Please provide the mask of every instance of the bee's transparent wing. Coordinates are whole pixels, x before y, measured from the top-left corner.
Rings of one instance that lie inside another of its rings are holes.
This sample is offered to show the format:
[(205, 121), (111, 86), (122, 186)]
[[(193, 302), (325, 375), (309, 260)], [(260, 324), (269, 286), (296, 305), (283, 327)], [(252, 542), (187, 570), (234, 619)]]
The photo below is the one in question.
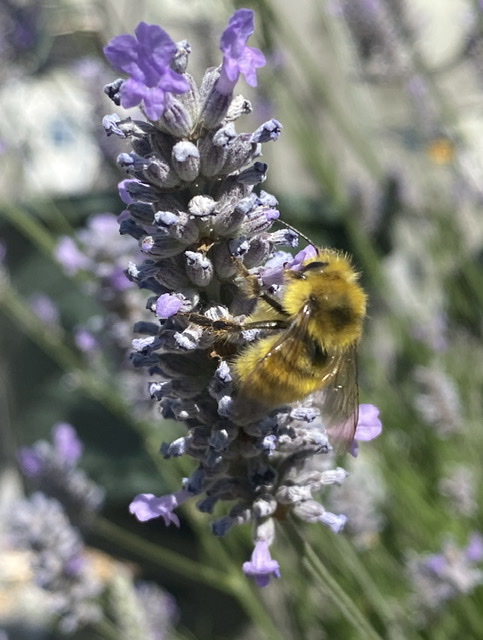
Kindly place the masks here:
[[(310, 308), (307, 304), (299, 315), (298, 315), (289, 323), (284, 327), (273, 327), (273, 330), (280, 333), (278, 340), (273, 344), (271, 348), (260, 361), (260, 366), (266, 366), (271, 357), (278, 352), (283, 352), (285, 360), (289, 362), (297, 362), (300, 355), (304, 352), (308, 334), (308, 324), (310, 317)], [(255, 326), (270, 330), (269, 326), (265, 327), (264, 324), (270, 325), (270, 321), (266, 323), (250, 323), (249, 327)]]
[[(284, 362), (290, 363), (299, 361), (300, 357), (305, 357), (307, 338), (307, 326), (309, 319), (309, 309), (307, 308), (283, 329), (277, 328), (272, 329), (280, 333), (268, 352), (257, 363), (257, 374), (264, 377), (268, 380), (273, 377), (273, 360), (281, 356)], [(261, 399), (253, 396), (249, 379), (244, 384), (240, 385), (233, 410), (233, 415), (237, 421), (243, 420), (245, 413), (252, 422), (278, 405), (267, 404)], [(264, 323), (252, 323), (259, 327)], [(270, 326), (262, 327), (269, 332)]]
[(321, 412), (332, 443), (337, 448), (341, 447), (346, 449), (350, 448), (354, 438), (358, 420), (358, 407), (357, 362), (357, 350), (355, 345), (348, 350), (333, 357), (330, 370), (327, 374), (331, 378), (329, 383), (320, 392), (321, 401), (317, 398), (318, 402), (321, 406)]

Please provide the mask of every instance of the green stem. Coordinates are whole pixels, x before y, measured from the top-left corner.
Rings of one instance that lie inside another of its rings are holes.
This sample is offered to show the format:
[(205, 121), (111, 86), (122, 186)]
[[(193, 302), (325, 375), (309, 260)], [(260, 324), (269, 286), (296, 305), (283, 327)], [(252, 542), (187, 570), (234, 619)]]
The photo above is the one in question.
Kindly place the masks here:
[(168, 569), (193, 581), (205, 583), (213, 588), (230, 594), (237, 599), (251, 620), (255, 622), (257, 626), (258, 638), (262, 638), (263, 632), (267, 640), (283, 640), (283, 636), (277, 628), (258, 594), (243, 575), (238, 567), (231, 571), (229, 566), (223, 572), (189, 559), (169, 549), (166, 549), (125, 530), (100, 516), (95, 523), (95, 531), (105, 539), (133, 552), (139, 557), (164, 569)]
[(344, 617), (357, 631), (357, 636), (358, 640), (384, 640), (366, 619), (348, 595), (331, 574), (306, 540), (302, 538), (300, 533), (293, 523), (289, 530), (295, 545), (301, 549), (302, 564), (316, 580), (313, 584), (320, 588), (331, 600)]
[(76, 353), (65, 344), (61, 334), (53, 330), (34, 314), (30, 308), (10, 284), (5, 276), (0, 283), (0, 298), (2, 311), (7, 314), (16, 325), (21, 327), (26, 334), (37, 344), (65, 371), (74, 374), (79, 385), (89, 396), (97, 400), (115, 414), (127, 420), (131, 420), (129, 409), (112, 390), (112, 386), (97, 376), (92, 376), (92, 372), (87, 370), (85, 365)]
[(351, 572), (358, 581), (366, 597), (373, 604), (374, 608), (380, 616), (384, 623), (386, 628), (390, 628), (392, 633), (391, 638), (394, 640), (405, 640), (405, 638), (399, 630), (391, 607), (387, 603), (366, 569), (355, 552), (353, 546), (349, 540), (343, 536), (337, 537), (337, 547), (347, 566), (350, 566)]
[(203, 582), (217, 589), (228, 588), (229, 582), (225, 574), (215, 569), (208, 567), (179, 554), (173, 550), (162, 547), (136, 535), (99, 516), (95, 522), (95, 532), (104, 538), (134, 553), (139, 557), (163, 568), (170, 570), (191, 580)]
[(349, 622), (357, 629), (360, 640), (367, 637), (367, 640), (383, 640), (382, 638), (370, 624), (356, 606), (351, 599), (332, 576), (320, 559), (309, 545), (305, 542), (305, 552), (306, 556), (303, 560), (304, 565), (314, 577), (319, 579), (323, 582), (322, 589), (329, 596), (345, 618)]
[(43, 225), (22, 207), (14, 207), (2, 206), (1, 213), (15, 227), (27, 237), (45, 254), (51, 259), (53, 259), (53, 254), (56, 244), (54, 237), (47, 231)]

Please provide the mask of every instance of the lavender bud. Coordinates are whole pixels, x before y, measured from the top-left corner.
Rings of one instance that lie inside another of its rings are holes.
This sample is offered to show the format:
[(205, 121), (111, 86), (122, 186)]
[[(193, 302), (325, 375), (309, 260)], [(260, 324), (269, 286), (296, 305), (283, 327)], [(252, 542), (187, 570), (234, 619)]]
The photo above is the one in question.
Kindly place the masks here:
[(121, 121), (120, 115), (114, 114), (103, 116), (102, 125), (105, 131), (107, 136), (115, 134), (122, 138), (127, 138), (126, 134), (120, 129), (118, 125)]
[(199, 234), (199, 229), (195, 222), (191, 220), (188, 214), (182, 212), (176, 213), (169, 211), (158, 211), (154, 216), (154, 220), (159, 227), (167, 230), (170, 236), (186, 245), (192, 244), (198, 240)]
[(268, 169), (268, 165), (260, 162), (256, 162), (253, 166), (241, 172), (237, 177), (238, 182), (248, 185), (255, 185), (260, 183), (266, 180), (266, 173)]
[(119, 78), (114, 81), (104, 86), (104, 93), (118, 106), (120, 106), (121, 102), (120, 90), (124, 82), (123, 78)]
[(242, 95), (236, 95), (233, 99), (228, 109), (225, 119), (227, 121), (232, 121), (236, 120), (243, 115), (248, 115), (254, 110), (249, 100), (245, 99)]
[(200, 99), (203, 100), (200, 115), (200, 121), (207, 130), (211, 130), (221, 123), (227, 113), (232, 100), (232, 93), (226, 94), (220, 92), (215, 88), (220, 75), (219, 68), (207, 69), (203, 79), (200, 90)]
[(251, 138), (252, 142), (259, 143), (265, 143), (269, 141), (275, 141), (279, 138), (281, 131), (282, 127), (281, 123), (274, 119), (271, 120), (263, 124), (252, 134)]
[(186, 182), (191, 182), (196, 179), (200, 171), (200, 155), (196, 146), (190, 142), (185, 140), (182, 140), (173, 146), (171, 161), (173, 168), (181, 179)]
[(181, 101), (171, 95), (170, 95), (165, 108), (163, 114), (156, 124), (162, 131), (179, 138), (188, 137), (193, 127), (193, 121), (191, 115)]
[(193, 197), (189, 202), (188, 207), (189, 212), (194, 216), (201, 217), (205, 217), (211, 215), (215, 210), (216, 206), (216, 202), (209, 196), (198, 195)]
[(189, 56), (192, 50), (191, 46), (187, 40), (183, 40), (176, 43), (176, 52), (172, 60), (170, 65), (173, 70), (180, 74), (182, 74), (186, 72), (188, 61)]
[(213, 264), (204, 254), (190, 251), (186, 251), (185, 254), (187, 264), (186, 271), (187, 274), (193, 284), (199, 287), (206, 287), (211, 282), (213, 275)]

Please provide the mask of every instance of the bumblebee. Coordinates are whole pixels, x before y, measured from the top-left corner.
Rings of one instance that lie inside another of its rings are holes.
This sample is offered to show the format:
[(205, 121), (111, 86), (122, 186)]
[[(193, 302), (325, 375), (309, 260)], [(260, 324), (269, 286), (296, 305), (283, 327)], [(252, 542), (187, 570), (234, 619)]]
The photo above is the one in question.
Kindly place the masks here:
[(352, 266), (348, 255), (332, 249), (318, 248), (315, 255), (305, 259), (298, 270), (285, 268), (280, 298), (276, 298), (264, 293), (258, 294), (255, 310), (241, 325), (220, 322), (216, 323), (218, 332), (235, 330), (260, 329), (263, 337), (254, 341), (233, 357), (231, 365), (237, 387), (235, 403), (235, 417), (257, 418), (259, 414), (296, 401), (300, 401), (316, 391), (324, 420), (334, 440), (350, 445), (353, 439), (358, 418), (357, 347), (362, 335), (363, 323), (366, 313), (366, 295), (359, 283), (359, 275)]

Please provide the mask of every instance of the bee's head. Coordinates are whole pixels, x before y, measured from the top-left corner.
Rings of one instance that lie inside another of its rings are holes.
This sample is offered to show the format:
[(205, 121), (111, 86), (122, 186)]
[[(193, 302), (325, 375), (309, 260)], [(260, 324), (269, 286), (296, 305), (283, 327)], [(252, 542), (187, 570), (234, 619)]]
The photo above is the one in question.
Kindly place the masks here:
[(349, 256), (343, 253), (330, 249), (318, 249), (316, 256), (307, 259), (302, 265), (300, 269), (297, 273), (300, 278), (304, 279), (313, 277), (317, 274), (322, 274), (328, 277), (338, 277), (349, 282), (354, 282), (358, 280), (359, 274), (355, 271), (351, 264)]

